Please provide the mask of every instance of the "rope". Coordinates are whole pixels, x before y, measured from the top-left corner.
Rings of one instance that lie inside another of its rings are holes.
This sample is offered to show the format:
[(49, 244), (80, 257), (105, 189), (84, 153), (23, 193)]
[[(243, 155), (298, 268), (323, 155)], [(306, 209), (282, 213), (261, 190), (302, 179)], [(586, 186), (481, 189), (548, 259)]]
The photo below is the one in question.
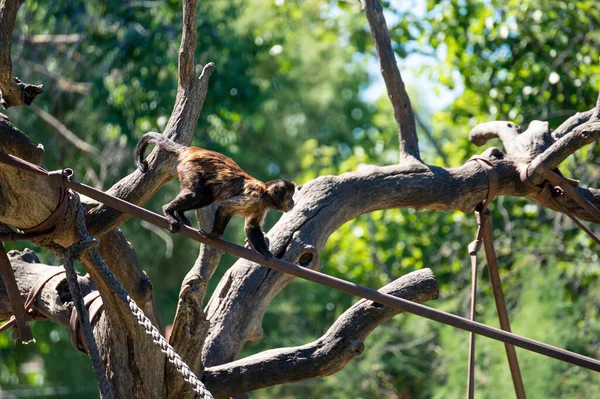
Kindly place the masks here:
[[(94, 266), (104, 281), (131, 312), (137, 321), (144, 329), (147, 334), (152, 337), (152, 341), (159, 346), (160, 350), (166, 355), (170, 363), (172, 363), (185, 380), (191, 384), (193, 391), (199, 394), (201, 399), (213, 399), (213, 397), (200, 380), (161, 334), (135, 302), (107, 266), (100, 255), (95, 248), (99, 242), (96, 238), (89, 236), (85, 222), (83, 207), (79, 201), (78, 196), (76, 194), (78, 210), (76, 216), (75, 223), (77, 231), (80, 237), (80, 242), (72, 245), (71, 255), (76, 254), (80, 254), (89, 247), (89, 256)], [(86, 326), (89, 322), (83, 300), (80, 294), (81, 305), (85, 313), (78, 311), (80, 319), (83, 320), (83, 329), (87, 347), (92, 359), (94, 356), (93, 351), (98, 351), (94, 341), (91, 346), (87, 336)], [(82, 319), (82, 313), (86, 316)]]

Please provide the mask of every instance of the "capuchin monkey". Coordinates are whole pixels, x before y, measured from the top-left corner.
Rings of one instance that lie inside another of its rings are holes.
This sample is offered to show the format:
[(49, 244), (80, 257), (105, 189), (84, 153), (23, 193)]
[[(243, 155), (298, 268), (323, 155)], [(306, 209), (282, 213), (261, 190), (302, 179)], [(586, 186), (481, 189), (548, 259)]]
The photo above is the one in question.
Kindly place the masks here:
[(142, 136), (136, 148), (137, 167), (142, 172), (147, 172), (148, 164), (144, 157), (144, 151), (148, 144), (153, 144), (163, 150), (178, 155), (178, 160), (175, 169), (181, 184), (181, 191), (174, 200), (163, 206), (163, 211), (169, 223), (172, 232), (178, 231), (181, 227), (180, 222), (190, 227), (191, 223), (183, 212), (208, 206), (215, 201), (219, 201), (219, 206), (216, 213), (213, 227), (211, 232), (200, 231), (209, 238), (213, 238), (222, 236), (228, 223), (233, 215), (245, 216), (245, 230), (248, 240), (255, 250), (268, 258), (272, 257), (261, 228), (269, 208), (284, 212), (291, 210), (294, 205), (293, 197), (296, 187), (293, 182), (285, 180), (274, 180), (264, 183), (246, 173), (231, 159), (222, 154), (200, 148), (183, 146), (170, 140), (162, 134), (151, 132)]

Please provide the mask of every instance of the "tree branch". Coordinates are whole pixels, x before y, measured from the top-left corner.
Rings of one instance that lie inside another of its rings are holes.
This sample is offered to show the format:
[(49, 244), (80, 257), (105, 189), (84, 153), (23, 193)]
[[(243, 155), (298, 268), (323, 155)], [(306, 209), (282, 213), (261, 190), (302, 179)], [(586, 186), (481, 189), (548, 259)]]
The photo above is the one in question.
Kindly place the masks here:
[(382, 8), (378, 0), (364, 0), (363, 6), (371, 30), (371, 34), (376, 48), (381, 67), (381, 72), (384, 79), (390, 100), (394, 110), (394, 114), (398, 127), (401, 162), (409, 162), (420, 161), (420, 155), (419, 151), (415, 120), (410, 100), (395, 59), (395, 54), (392, 48), (388, 30)]
[[(203, 374), (204, 368), (202, 361), (202, 350), (209, 326), (204, 309), (204, 302), (208, 287), (208, 283), (219, 263), (222, 253), (215, 248), (202, 244), (200, 248), (200, 253), (193, 267), (188, 273), (182, 282), (177, 309), (171, 333), (170, 342), (176, 351), (198, 376)], [(194, 398), (195, 394), (174, 368), (169, 367), (167, 371), (167, 380), (172, 381), (168, 389), (168, 397), (180, 399), (187, 398)], [(218, 203), (214, 203), (210, 206), (196, 210), (199, 228), (209, 232), (212, 227)]]
[[(364, 352), (364, 340), (379, 325), (402, 312), (398, 309), (385, 306), (364, 299), (359, 301), (341, 315), (324, 335), (311, 343), (302, 346), (270, 350), (234, 362), (206, 369), (204, 377), (207, 387), (216, 398), (224, 398), (265, 387), (331, 375), (345, 367), (352, 359)], [(439, 292), (436, 280), (430, 269), (423, 269), (404, 276), (383, 287), (380, 291), (402, 298), (421, 303), (438, 297)]]
[[(72, 300), (64, 274), (60, 274), (49, 280), (43, 287), (34, 304), (33, 319), (48, 319), (54, 322), (68, 327), (73, 305)], [(9, 251), (8, 255), (24, 302), (30, 291), (38, 280), (56, 270), (56, 266), (41, 264), (36, 254), (28, 248), (23, 251)], [(7, 321), (13, 313), (4, 283), (0, 280), (0, 320)], [(84, 297), (95, 288), (88, 275), (78, 278)]]
[(579, 126), (572, 130), (569, 134), (565, 135), (536, 157), (531, 164), (528, 171), (528, 177), (532, 184), (540, 184), (544, 179), (540, 174), (536, 172), (541, 164), (545, 164), (549, 169), (553, 169), (557, 167), (568, 157), (582, 147), (600, 139), (600, 121), (592, 121), (590, 118), (590, 121)]
[(43, 92), (43, 85), (35, 85), (27, 84), (12, 76), (11, 49), (12, 36), (18, 10), (22, 2), (18, 0), (0, 0), (0, 105), (6, 109), (10, 107), (22, 105), (30, 105), (37, 95)]

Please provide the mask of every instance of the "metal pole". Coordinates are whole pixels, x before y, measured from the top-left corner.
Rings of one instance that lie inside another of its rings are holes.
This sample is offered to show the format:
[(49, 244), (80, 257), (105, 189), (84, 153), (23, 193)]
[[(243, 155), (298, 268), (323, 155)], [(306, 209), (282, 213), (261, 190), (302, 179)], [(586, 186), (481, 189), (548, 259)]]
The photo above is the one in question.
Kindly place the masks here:
[[(489, 275), (494, 297), (499, 320), (502, 330), (511, 332), (510, 324), (498, 268), (497, 259), (493, 243), (491, 223), (491, 215), (488, 209), (481, 216), (481, 222), (483, 242)], [(516, 395), (518, 399), (526, 399), (526, 395), (516, 352), (514, 346), (509, 344), (505, 343), (505, 348)]]
[[(507, 343), (550, 357), (595, 371), (600, 372), (600, 361), (572, 352), (530, 339), (435, 309), (365, 287), (275, 258), (268, 259), (264, 256), (254, 251), (220, 239), (209, 239), (197, 230), (183, 225), (178, 234), (208, 245), (237, 256), (266, 266), (284, 273), (290, 274), (322, 285), (385, 305), (432, 320)], [(84, 184), (62, 179), (61, 184), (87, 196), (103, 203), (119, 211), (124, 212), (168, 230), (170, 224), (164, 217), (133, 204), (109, 195)], [(39, 167), (24, 161), (14, 166), (39, 174)], [(6, 154), (0, 154), (0, 162), (4, 161)]]

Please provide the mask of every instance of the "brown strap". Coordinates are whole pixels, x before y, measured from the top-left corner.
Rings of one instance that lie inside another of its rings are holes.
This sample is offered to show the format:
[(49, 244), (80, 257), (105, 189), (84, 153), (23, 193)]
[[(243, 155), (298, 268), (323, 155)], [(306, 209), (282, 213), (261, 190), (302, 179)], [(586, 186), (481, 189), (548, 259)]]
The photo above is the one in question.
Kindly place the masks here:
[[(38, 278), (38, 279), (32, 287), (25, 302), (24, 307), (27, 311), (30, 316), (33, 312), (33, 307), (38, 296), (41, 291), (44, 287), (46, 283), (56, 276), (62, 273), (66, 273), (63, 267), (57, 267), (52, 270), (46, 274)], [(0, 328), (0, 334), (16, 324), (16, 319), (14, 315)]]
[(22, 229), (26, 234), (47, 233), (52, 232), (56, 226), (63, 218), (69, 202), (68, 190), (62, 187), (59, 187), (60, 193), (59, 201), (56, 208), (49, 217), (39, 224), (33, 227), (26, 229)]
[[(84, 337), (75, 307), (74, 306), (70, 318), (69, 331), (71, 342), (74, 348), (79, 351), (86, 354), (88, 353), (85, 343), (85, 337)], [(84, 304), (88, 309), (90, 322), (93, 326), (98, 321), (104, 308), (103, 302), (99, 291), (96, 290), (91, 292), (84, 297)]]
[(23, 343), (28, 343), (33, 341), (33, 336), (30, 328), (27, 322), (27, 312), (24, 306), (16, 280), (9, 260), (2, 242), (0, 242), (0, 274), (5, 285), (15, 319), (17, 328), (14, 330), (13, 337), (16, 339), (20, 337)]

